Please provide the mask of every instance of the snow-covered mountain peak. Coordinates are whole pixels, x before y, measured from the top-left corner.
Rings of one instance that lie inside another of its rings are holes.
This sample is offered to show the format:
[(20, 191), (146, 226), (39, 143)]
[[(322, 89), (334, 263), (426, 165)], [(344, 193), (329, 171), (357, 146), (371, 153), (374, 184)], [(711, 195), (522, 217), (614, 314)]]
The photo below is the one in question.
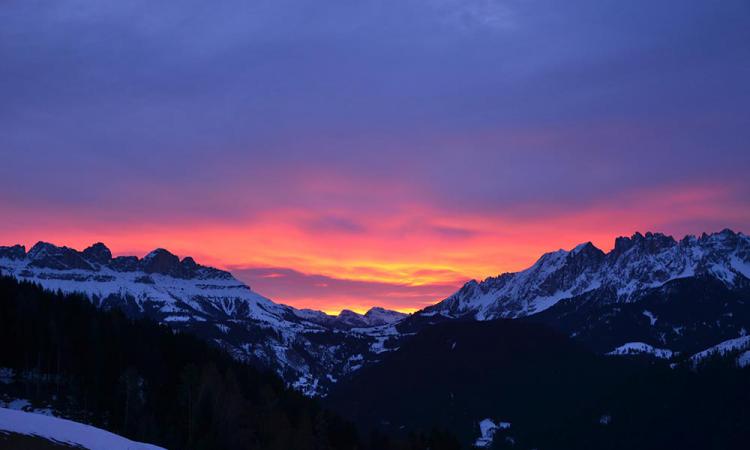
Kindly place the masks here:
[(394, 332), (381, 326), (393, 323), (404, 316), (400, 313), (376, 308), (363, 315), (348, 311), (337, 317), (328, 315), (320, 311), (300, 310), (274, 302), (256, 292), (226, 271), (198, 264), (191, 256), (181, 258), (161, 247), (140, 258), (133, 256), (112, 257), (111, 251), (102, 243), (97, 243), (81, 251), (40, 241), (27, 253), (24, 246), (0, 247), (0, 273), (38, 284), (50, 290), (85, 294), (96, 306), (107, 309), (117, 308), (132, 316), (147, 317), (176, 329), (195, 333), (224, 348), (239, 359), (257, 362), (274, 370), (297, 389), (311, 395), (324, 394), (327, 385), (361, 367), (368, 360), (387, 350), (384, 344)]
[(85, 259), (104, 265), (109, 263), (112, 259), (112, 254), (109, 248), (101, 242), (98, 242), (83, 250), (82, 254)]
[(42, 241), (40, 241), (33, 245), (26, 255), (26, 257), (33, 260), (38, 258), (43, 257), (50, 252), (51, 249), (53, 251), (58, 248), (52, 244)]
[(198, 278), (208, 279), (209, 278), (223, 278), (228, 279), (232, 276), (227, 272), (210, 267), (202, 266), (196, 263), (192, 257), (186, 257), (181, 260), (178, 256), (162, 248), (158, 248), (146, 255), (140, 262), (143, 271), (149, 274), (157, 273), (174, 277), (187, 279)]
[(344, 309), (335, 317), (334, 321), (340, 324), (353, 327), (365, 326), (367, 323), (363, 315), (357, 313), (348, 309)]
[(364, 316), (368, 321), (370, 326), (377, 326), (396, 323), (397, 322), (408, 316), (408, 314), (386, 309), (381, 307), (373, 307), (364, 314)]
[(629, 237), (618, 237), (612, 250), (606, 254), (589, 242), (578, 245), (569, 251), (561, 250), (545, 254), (526, 270), (488, 278), (479, 283), (473, 280), (467, 283), (457, 292), (445, 300), (423, 311), (427, 313), (439, 312), (452, 317), (470, 316), (480, 320), (526, 316), (549, 308), (560, 300), (600, 289), (614, 294), (606, 296), (610, 301), (633, 301), (646, 289), (660, 286), (673, 279), (702, 275), (714, 276), (729, 285), (750, 282), (750, 237), (726, 229), (717, 233), (686, 237), (678, 243), (673, 237), (660, 233), (635, 233)]
[(616, 258), (629, 252), (635, 252), (641, 254), (657, 254), (678, 244), (673, 237), (660, 233), (654, 233), (648, 232), (644, 234), (637, 232), (629, 237), (624, 236), (616, 238), (614, 248), (607, 256), (611, 258)]
[(164, 249), (157, 249), (146, 255), (143, 259), (133, 256), (121, 256), (113, 258), (110, 249), (102, 243), (96, 243), (80, 252), (71, 248), (41, 241), (36, 244), (26, 253), (25, 248), (19, 245), (8, 247), (0, 247), (0, 259), (19, 261), (24, 261), (27, 269), (33, 268), (59, 271), (78, 270), (90, 272), (105, 272), (112, 271), (125, 273), (130, 272), (142, 272), (146, 274), (160, 274), (183, 279), (219, 279), (232, 280), (233, 278), (229, 272), (210, 267), (197, 264), (193, 258), (187, 256), (181, 260), (175, 255)]
[(171, 260), (173, 259), (179, 261), (178, 257), (169, 251), (163, 248), (157, 248), (147, 254), (143, 258), (143, 263), (148, 263), (153, 261), (164, 260)]
[(573, 248), (570, 252), (572, 255), (583, 254), (593, 252), (602, 252), (594, 246), (592, 242), (588, 241), (589, 242), (582, 243)]
[(0, 246), (0, 259), (18, 260), (26, 258), (26, 251), (25, 246), (21, 245), (16, 245), (12, 246)]
[(132, 256), (112, 257), (111, 251), (102, 243), (97, 243), (80, 252), (74, 249), (39, 241), (25, 254), (22, 246), (0, 247), (0, 271), (18, 278), (36, 282), (47, 288), (69, 292), (83, 292), (101, 304), (122, 302), (122, 298), (132, 298), (136, 302), (129, 306), (143, 312), (154, 308), (152, 315), (171, 314), (196, 320), (218, 314), (228, 318), (253, 317), (269, 321), (269, 314), (275, 316), (287, 314), (288, 307), (278, 305), (255, 293), (247, 286), (224, 271), (198, 264), (190, 257), (180, 261), (178, 257), (164, 249), (155, 250), (142, 259)]
[(374, 307), (362, 314), (346, 309), (342, 310), (338, 315), (330, 315), (320, 311), (306, 309), (300, 310), (294, 310), (295, 315), (305, 320), (318, 324), (341, 329), (370, 328), (393, 324), (408, 316), (408, 314), (390, 310), (380, 307)]
[(73, 249), (66, 247), (59, 247), (49, 243), (40, 241), (33, 246), (25, 256), (29, 261), (29, 265), (35, 267), (62, 270), (70, 269), (91, 270), (95, 269), (84, 259), (82, 254)]

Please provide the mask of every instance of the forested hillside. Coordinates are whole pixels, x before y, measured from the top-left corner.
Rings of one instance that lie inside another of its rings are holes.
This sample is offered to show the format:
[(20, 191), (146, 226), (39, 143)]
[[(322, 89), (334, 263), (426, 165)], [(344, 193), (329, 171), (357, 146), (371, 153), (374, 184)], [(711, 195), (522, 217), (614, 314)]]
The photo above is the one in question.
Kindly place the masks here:
[(408, 341), (397, 351), (386, 356), (381, 363), (363, 369), (350, 379), (341, 381), (325, 401), (333, 408), (364, 427), (374, 423), (386, 433), (442, 426), (451, 430), (465, 446), (475, 443), (480, 435), (480, 423), (486, 419), (506, 425), (495, 433), (492, 448), (564, 450), (573, 449), (746, 449), (750, 438), (750, 367), (737, 367), (735, 354), (709, 357), (696, 366), (686, 362), (675, 365), (638, 356), (626, 357), (596, 355), (580, 344), (546, 326), (515, 320), (455, 321), (429, 326)]
[(122, 312), (97, 310), (85, 297), (48, 292), (31, 283), (20, 283), (12, 278), (0, 277), (0, 367), (13, 374), (12, 379), (0, 385), (0, 393), (50, 405), (65, 416), (101, 427), (135, 440), (154, 443), (171, 449), (390, 449), (456, 449), (455, 442), (450, 436), (435, 432), (428, 436), (411, 436), (395, 441), (381, 435), (360, 437), (352, 424), (321, 408), (317, 402), (287, 388), (278, 377), (234, 360), (209, 344), (194, 337), (148, 321), (128, 319)]

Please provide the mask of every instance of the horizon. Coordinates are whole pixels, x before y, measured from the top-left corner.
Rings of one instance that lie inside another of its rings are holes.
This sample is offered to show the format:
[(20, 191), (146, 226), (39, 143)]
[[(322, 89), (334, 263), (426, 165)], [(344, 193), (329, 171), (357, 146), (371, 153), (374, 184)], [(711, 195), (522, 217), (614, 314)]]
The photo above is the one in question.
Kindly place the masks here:
[[(649, 234), (664, 235), (673, 239), (677, 242), (689, 237), (699, 238), (704, 234), (710, 235), (719, 234), (727, 230), (740, 235), (746, 235), (742, 230), (725, 227), (718, 230), (705, 230), (701, 232), (678, 235), (657, 231), (645, 231), (637, 230), (625, 235), (614, 236), (611, 240), (611, 245), (603, 246), (589, 240), (580, 242), (572, 246), (555, 249), (551, 248), (539, 254), (530, 262), (522, 267), (513, 268), (495, 273), (469, 277), (455, 285), (446, 285), (447, 293), (423, 304), (418, 307), (392, 308), (376, 303), (367, 303), (366, 299), (361, 299), (352, 307), (346, 306), (336, 309), (324, 309), (306, 306), (305, 302), (299, 303), (281, 298), (259, 289), (252, 283), (259, 280), (254, 277), (251, 282), (248, 277), (243, 277), (243, 268), (238, 269), (219, 265), (214, 267), (231, 272), (233, 276), (249, 286), (253, 291), (264, 296), (277, 303), (287, 305), (299, 309), (309, 309), (318, 310), (332, 316), (337, 316), (346, 310), (360, 314), (364, 314), (372, 308), (383, 308), (407, 314), (411, 314), (431, 305), (437, 304), (457, 291), (466, 283), (472, 280), (481, 281), (489, 277), (499, 276), (504, 273), (510, 273), (522, 271), (529, 268), (541, 258), (544, 254), (559, 251), (572, 251), (578, 246), (590, 243), (596, 248), (604, 252), (608, 253), (614, 249), (615, 240), (619, 238), (632, 238), (638, 235), (645, 236)], [(22, 245), (27, 252), (36, 244), (44, 242), (60, 247), (68, 247), (80, 252), (92, 245), (99, 243), (103, 244), (112, 251), (113, 257), (124, 256), (137, 256), (140, 260), (154, 250), (163, 249), (178, 256), (181, 260), (187, 257), (194, 257), (190, 252), (184, 253), (177, 253), (168, 247), (160, 246), (138, 252), (119, 251), (113, 250), (107, 242), (96, 240), (87, 244), (78, 246), (41, 239), (43, 240), (35, 240), (31, 243), (23, 242), (7, 243), (7, 245)], [(268, 279), (267, 284), (263, 284), (270, 291), (275, 291), (278, 287), (275, 282), (276, 276), (262, 277)], [(278, 271), (280, 269), (268, 268), (251, 268), (250, 270)], [(195, 258), (197, 263), (203, 265), (211, 265), (199, 259)]]
[(120, 254), (138, 254), (160, 247), (233, 272), (257, 291), (286, 304), (325, 311), (362, 310), (374, 305), (401, 311), (418, 310), (452, 293), (463, 281), (526, 268), (543, 252), (591, 241), (601, 249), (635, 230), (659, 230), (674, 236), (720, 229), (750, 229), (750, 113), (750, 32), (748, 2), (654, 2), (471, 0), (376, 0), (317, 2), (306, 0), (221, 1), (208, 8), (198, 2), (164, 3), (79, 0), (34, 3), (12, 0), (0, 6), (0, 218), (0, 242), (51, 241), (79, 248), (101, 240)]

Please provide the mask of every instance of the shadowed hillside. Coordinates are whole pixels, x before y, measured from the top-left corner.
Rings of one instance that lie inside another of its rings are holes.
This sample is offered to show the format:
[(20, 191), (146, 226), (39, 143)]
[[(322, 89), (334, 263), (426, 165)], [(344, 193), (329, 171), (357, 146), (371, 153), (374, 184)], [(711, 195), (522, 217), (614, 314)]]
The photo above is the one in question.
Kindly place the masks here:
[(744, 448), (750, 437), (750, 414), (746, 406), (750, 400), (750, 369), (735, 369), (730, 361), (712, 361), (695, 373), (686, 369), (671, 369), (666, 364), (598, 356), (545, 326), (514, 321), (488, 321), (484, 322), (451, 322), (427, 328), (377, 365), (364, 369), (351, 379), (341, 383), (327, 400), (331, 406), (363, 427), (374, 423), (383, 431), (396, 432), (400, 429), (423, 429), (433, 426), (444, 427), (454, 432), (466, 446), (479, 436), (478, 423), (487, 418), (512, 425), (497, 432), (494, 447), (578, 449)]

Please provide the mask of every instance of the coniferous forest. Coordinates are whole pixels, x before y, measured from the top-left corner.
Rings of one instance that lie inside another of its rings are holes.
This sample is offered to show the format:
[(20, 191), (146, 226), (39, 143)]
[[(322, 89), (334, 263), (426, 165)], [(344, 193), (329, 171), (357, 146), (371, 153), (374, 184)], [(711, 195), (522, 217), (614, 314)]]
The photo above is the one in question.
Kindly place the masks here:
[(464, 446), (473, 443), (478, 435), (477, 419), (487, 417), (508, 423), (508, 428), (497, 431), (489, 448), (578, 450), (629, 449), (651, 450), (670, 449), (746, 449), (750, 440), (750, 367), (736, 367), (735, 357), (715, 355), (694, 366), (687, 362), (674, 365), (639, 355), (624, 357), (597, 355), (566, 336), (544, 326), (515, 320), (484, 321), (456, 321), (433, 326), (415, 335), (397, 351), (386, 356), (379, 364), (364, 368), (353, 379), (342, 381), (326, 399), (326, 404), (361, 426), (374, 424), (383, 432), (395, 434), (402, 425), (407, 429), (428, 429), (435, 426), (449, 428)]
[(394, 439), (379, 433), (359, 433), (351, 423), (321, 407), (319, 403), (285, 387), (279, 377), (236, 361), (207, 343), (187, 334), (175, 333), (165, 326), (144, 320), (132, 320), (117, 310), (99, 311), (83, 296), (48, 292), (33, 284), (0, 276), (0, 367), (12, 369), (15, 374), (14, 383), (0, 387), (20, 397), (48, 403), (68, 418), (103, 428), (135, 440), (152, 443), (172, 449), (397, 449), (454, 449), (460, 447), (450, 434), (436, 431)]

